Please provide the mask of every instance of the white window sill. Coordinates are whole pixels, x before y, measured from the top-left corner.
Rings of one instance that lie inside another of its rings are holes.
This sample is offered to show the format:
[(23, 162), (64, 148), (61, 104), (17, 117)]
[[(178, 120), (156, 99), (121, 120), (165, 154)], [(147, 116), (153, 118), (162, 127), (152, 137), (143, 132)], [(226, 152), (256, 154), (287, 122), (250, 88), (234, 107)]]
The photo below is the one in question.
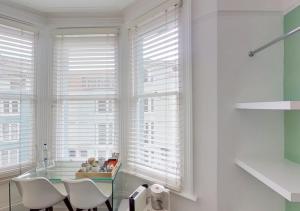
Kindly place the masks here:
[(171, 189), (171, 193), (172, 193), (179, 196), (189, 200), (195, 202), (198, 200), (198, 196), (197, 195), (193, 193), (184, 192), (180, 192), (172, 191)]
[[(173, 194), (189, 200), (195, 202), (198, 200), (198, 196), (196, 194), (187, 192), (181, 192), (169, 189), (171, 190), (169, 191)], [(152, 183), (156, 183), (154, 182), (149, 180), (139, 176), (140, 175), (137, 175), (130, 171), (123, 169), (121, 171), (126, 174), (131, 175), (138, 178), (146, 181), (147, 182)]]

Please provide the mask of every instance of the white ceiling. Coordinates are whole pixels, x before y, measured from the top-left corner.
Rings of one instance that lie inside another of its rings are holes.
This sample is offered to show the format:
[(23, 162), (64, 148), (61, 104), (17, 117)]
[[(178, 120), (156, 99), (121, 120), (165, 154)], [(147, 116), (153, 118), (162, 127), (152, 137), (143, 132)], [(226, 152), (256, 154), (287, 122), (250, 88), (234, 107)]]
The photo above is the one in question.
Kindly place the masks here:
[(108, 14), (109, 13), (119, 13), (130, 4), (136, 0), (0, 0), (2, 3), (21, 8), (28, 9), (38, 12), (43, 13), (58, 13), (87, 12), (100, 12)]

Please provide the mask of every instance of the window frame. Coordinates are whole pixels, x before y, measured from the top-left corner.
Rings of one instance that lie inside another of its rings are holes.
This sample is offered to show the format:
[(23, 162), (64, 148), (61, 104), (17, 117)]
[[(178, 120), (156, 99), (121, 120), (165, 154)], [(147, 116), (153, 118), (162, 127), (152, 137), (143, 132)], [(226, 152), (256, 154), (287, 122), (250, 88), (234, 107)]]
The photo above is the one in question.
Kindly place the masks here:
[[(38, 59), (39, 41), (39, 28), (35, 24), (28, 22), (19, 21), (16, 19), (12, 19), (4, 17), (0, 17), (0, 24), (11, 27), (26, 31), (33, 33), (33, 56), (34, 60), (33, 65), (33, 73), (34, 81), (32, 87), (32, 95), (26, 97), (32, 104), (32, 112), (34, 123), (32, 129), (32, 135), (33, 139), (32, 144), (32, 159), (21, 163), (19, 163), (20, 159), (20, 148), (7, 149), (8, 153), (8, 159), (11, 159), (11, 152), (17, 150), (18, 154), (17, 156), (18, 162), (8, 166), (0, 167), (0, 183), (2, 179), (9, 178), (16, 176), (33, 168), (37, 165), (37, 160), (38, 162), (36, 147), (38, 143), (37, 140), (37, 97), (38, 99), (37, 92), (37, 67), (39, 63)], [(18, 111), (17, 113), (21, 111), (21, 104), (20, 100), (10, 99), (1, 99), (2, 107), (2, 112), (4, 112), (4, 102), (8, 102), (8, 107), (9, 111), (8, 111), (7, 115), (12, 116), (16, 115), (16, 112), (13, 111), (14, 107), (13, 104), (16, 100), (18, 102), (17, 107)], [(9, 135), (8, 133), (9, 138), (14, 135), (11, 135), (12, 125), (16, 123), (6, 123), (11, 124), (9, 127)], [(14, 82), (10, 82), (9, 86), (15, 86)], [(18, 136), (20, 137), (20, 123), (19, 126)], [(9, 142), (15, 142), (17, 141), (10, 140)], [(4, 129), (1, 129), (2, 134)]]
[[(147, 14), (136, 18), (128, 24), (129, 30), (134, 30), (135, 26), (139, 23), (152, 16), (158, 12), (164, 10), (172, 5), (176, 4), (180, 4), (181, 9), (180, 14), (179, 20), (180, 34), (180, 42), (181, 44), (179, 49), (181, 57), (180, 61), (181, 67), (184, 71), (183, 72), (183, 93), (184, 97), (183, 101), (185, 122), (184, 143), (184, 153), (183, 157), (184, 163), (184, 170), (182, 182), (182, 188), (180, 191), (172, 190), (172, 192), (178, 195), (182, 196), (196, 202), (197, 198), (195, 193), (194, 184), (194, 167), (193, 138), (192, 97), (192, 79), (191, 40), (191, 0), (167, 0), (166, 2), (153, 8), (148, 10)], [(161, 182), (154, 179), (150, 176), (141, 175), (131, 171), (128, 168), (126, 155), (127, 151), (126, 142), (128, 141), (128, 137), (126, 135), (126, 140), (122, 144), (123, 154), (122, 156), (125, 161), (125, 172), (129, 174), (137, 176), (150, 182)], [(127, 74), (130, 74), (131, 69), (127, 69)], [(128, 49), (130, 48), (129, 41), (128, 42)], [(129, 92), (125, 93), (130, 96)], [(128, 132), (128, 126), (126, 125), (127, 130)], [(129, 67), (130, 65), (128, 62), (127, 64)]]
[[(120, 82), (121, 79), (120, 74), (120, 47), (120, 25), (113, 25), (110, 27), (104, 26), (86, 27), (82, 26), (74, 27), (57, 27), (52, 30), (52, 40), (53, 38), (52, 56), (54, 52), (54, 42), (55, 36), (64, 34), (69, 35), (101, 34), (116, 34), (116, 43), (117, 48), (116, 53), (116, 61), (115, 65), (118, 72), (117, 75), (117, 81)], [(116, 123), (118, 131), (119, 131), (118, 138), (121, 139), (121, 133), (122, 133), (120, 125), (121, 125), (121, 111), (120, 106), (121, 102), (120, 85), (118, 82), (118, 93), (115, 98), (111, 98), (97, 99), (88, 97), (87, 99), (95, 101), (93, 110), (94, 108), (95, 115), (101, 115), (102, 112), (109, 113), (115, 113), (114, 109), (118, 109), (116, 115), (118, 122)], [(56, 74), (53, 64), (55, 60), (54, 55), (51, 61), (52, 68), (51, 69), (51, 92), (50, 97), (52, 102), (51, 121), (51, 130), (53, 135), (51, 141), (51, 148), (52, 150), (51, 157), (56, 160), (56, 141), (55, 136), (56, 130), (55, 126), (56, 120), (56, 113), (54, 109), (56, 101), (56, 95), (55, 78)], [(97, 83), (102, 82), (101, 79), (89, 77), (82, 77), (80, 80), (83, 87), (88, 88), (95, 88), (99, 88)], [(81, 161), (80, 150), (78, 149), (72, 149), (76, 151), (76, 156), (72, 159), (68, 159), (58, 160), (57, 162), (65, 163), (75, 161)], [(98, 125), (102, 123), (96, 123), (94, 127), (95, 131), (95, 144), (99, 144), (98, 136)], [(99, 157), (99, 152), (103, 153), (103, 149), (95, 149), (95, 157)], [(101, 105), (101, 101), (104, 101), (103, 110), (100, 109), (99, 102)], [(120, 143), (117, 143), (118, 150), (121, 151), (120, 147)], [(85, 149), (89, 157), (90, 149)], [(107, 152), (105, 158), (109, 157)], [(91, 87), (90, 83), (94, 87)], [(107, 126), (110, 123), (106, 123)], [(105, 144), (108, 146), (110, 144)]]

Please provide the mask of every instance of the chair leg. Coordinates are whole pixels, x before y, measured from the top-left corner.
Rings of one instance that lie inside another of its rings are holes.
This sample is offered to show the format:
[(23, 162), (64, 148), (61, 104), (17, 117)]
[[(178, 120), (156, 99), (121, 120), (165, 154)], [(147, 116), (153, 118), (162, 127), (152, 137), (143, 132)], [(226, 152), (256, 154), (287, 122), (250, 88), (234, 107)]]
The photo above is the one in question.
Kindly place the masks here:
[(67, 207), (69, 211), (73, 211), (73, 209), (69, 200), (67, 196), (64, 200), (64, 202)]
[(30, 209), (30, 211), (39, 211), (39, 209)]
[(77, 208), (76, 211), (82, 211), (82, 209)]
[(53, 211), (53, 207), (48, 207), (44, 209), (46, 210), (44, 211)]
[(113, 211), (112, 208), (112, 207), (108, 199), (105, 201), (105, 203), (109, 211)]
[(94, 210), (92, 211), (97, 211), (97, 207), (96, 207), (92, 209)]

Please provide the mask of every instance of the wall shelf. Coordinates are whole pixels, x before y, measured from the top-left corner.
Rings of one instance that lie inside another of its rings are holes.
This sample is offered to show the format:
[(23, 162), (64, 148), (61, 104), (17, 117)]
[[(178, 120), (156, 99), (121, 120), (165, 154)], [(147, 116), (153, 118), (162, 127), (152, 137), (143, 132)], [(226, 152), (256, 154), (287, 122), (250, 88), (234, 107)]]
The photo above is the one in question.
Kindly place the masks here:
[(237, 103), (236, 106), (237, 109), (264, 110), (300, 110), (300, 101), (275, 101), (273, 102), (257, 102), (241, 103)]
[(282, 196), (289, 201), (294, 202), (300, 202), (300, 165), (296, 163), (283, 159), (278, 161), (274, 160), (266, 160), (266, 158), (262, 159), (256, 158), (249, 159), (237, 159), (235, 163), (241, 168), (261, 182)]

